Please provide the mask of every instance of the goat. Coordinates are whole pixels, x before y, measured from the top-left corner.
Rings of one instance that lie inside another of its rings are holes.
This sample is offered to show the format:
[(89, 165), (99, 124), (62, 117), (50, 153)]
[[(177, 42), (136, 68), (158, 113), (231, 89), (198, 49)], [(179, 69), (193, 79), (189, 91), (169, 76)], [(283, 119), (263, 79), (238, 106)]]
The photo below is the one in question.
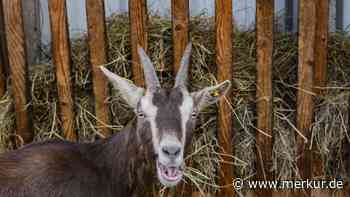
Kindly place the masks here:
[(185, 150), (189, 146), (198, 113), (206, 106), (217, 102), (229, 89), (231, 85), (230, 81), (225, 81), (217, 85), (205, 88), (196, 92), (190, 93), (186, 87), (188, 68), (191, 50), (191, 43), (186, 47), (173, 88), (162, 88), (150, 59), (141, 47), (137, 48), (143, 66), (146, 85), (146, 89), (136, 86), (132, 82), (117, 75), (102, 67), (101, 69), (115, 89), (119, 90), (122, 97), (135, 111), (136, 117), (121, 131), (108, 138), (99, 140), (93, 143), (87, 143), (83, 144), (65, 141), (50, 141), (27, 145), (20, 149), (0, 155), (0, 197), (88, 197), (145, 196), (152, 184), (159, 182), (165, 186), (170, 187), (177, 185), (183, 179), (184, 159)]

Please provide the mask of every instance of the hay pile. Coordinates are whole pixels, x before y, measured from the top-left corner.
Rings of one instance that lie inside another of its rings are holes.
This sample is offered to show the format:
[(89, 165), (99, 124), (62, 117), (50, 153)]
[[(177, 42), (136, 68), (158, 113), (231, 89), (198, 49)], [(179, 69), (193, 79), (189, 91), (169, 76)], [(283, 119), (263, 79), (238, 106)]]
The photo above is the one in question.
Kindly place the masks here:
[[(323, 97), (317, 99), (315, 122), (312, 136), (315, 140), (311, 145), (319, 148), (321, 156), (327, 167), (326, 172), (332, 176), (339, 176), (343, 175), (341, 159), (341, 142), (347, 132), (350, 86), (350, 40), (344, 33), (336, 33), (331, 35), (329, 43), (329, 63), (328, 86)], [(297, 67), (297, 36), (293, 34), (280, 33), (276, 32), (275, 36), (274, 63), (274, 132), (275, 136), (274, 153), (274, 165), (272, 170), (276, 172), (278, 179), (288, 179), (297, 173), (294, 145), (295, 130)], [(241, 177), (248, 178), (254, 176), (254, 167), (255, 157), (253, 153), (256, 115), (255, 110), (255, 79), (256, 73), (255, 32), (240, 32), (235, 29), (233, 77), (235, 93), (233, 100), (234, 120), (234, 163), (236, 175)], [(30, 66), (31, 98), (31, 103), (36, 141), (62, 137), (58, 115), (57, 92), (55, 81), (54, 67), (50, 62), (50, 53), (42, 53), (43, 64)], [(193, 153), (186, 158), (192, 160), (193, 165), (186, 170), (186, 181), (202, 192), (214, 192), (220, 188), (217, 184), (217, 166), (220, 161), (219, 148), (216, 136), (216, 107), (214, 106), (203, 112), (196, 130), (193, 146)], [(86, 34), (81, 37), (72, 41), (73, 73), (76, 117), (76, 126), (79, 132), (80, 141), (93, 141), (98, 133), (95, 124), (92, 90), (92, 82), (87, 45)], [(193, 44), (191, 90), (196, 90), (202, 87), (215, 84), (215, 46), (214, 23), (213, 19), (200, 16), (191, 19), (191, 37)], [(162, 83), (169, 87), (173, 79), (171, 66), (172, 56), (171, 22), (152, 15), (149, 20), (149, 52)], [(107, 20), (108, 38), (108, 55), (110, 63), (106, 67), (122, 76), (131, 77), (130, 66), (130, 51), (128, 17), (124, 15), (114, 15)], [(117, 93), (111, 92), (111, 96), (107, 101), (111, 107), (112, 121), (111, 129), (115, 132), (120, 131), (127, 122), (134, 114)], [(0, 151), (9, 148), (9, 132), (13, 126), (13, 114), (9, 113), (6, 117), (6, 123), (0, 125)]]

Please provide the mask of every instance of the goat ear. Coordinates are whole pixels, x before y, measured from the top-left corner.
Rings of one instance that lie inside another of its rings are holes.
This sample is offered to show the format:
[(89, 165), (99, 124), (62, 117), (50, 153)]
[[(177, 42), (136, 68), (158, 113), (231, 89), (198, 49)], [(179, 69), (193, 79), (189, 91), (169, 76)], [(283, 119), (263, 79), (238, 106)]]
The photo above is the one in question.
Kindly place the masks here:
[(119, 90), (120, 93), (122, 97), (131, 107), (136, 108), (139, 101), (144, 94), (144, 88), (139, 87), (133, 84), (133, 82), (125, 78), (123, 78), (113, 73), (107, 69), (103, 67), (100, 67), (102, 71), (108, 79), (112, 84), (115, 89)]
[(206, 107), (217, 102), (217, 101), (227, 93), (231, 86), (231, 82), (228, 80), (225, 81), (217, 85), (208, 87), (205, 88), (196, 92), (191, 93), (192, 99), (193, 97), (194, 104), (197, 109), (201, 110)]

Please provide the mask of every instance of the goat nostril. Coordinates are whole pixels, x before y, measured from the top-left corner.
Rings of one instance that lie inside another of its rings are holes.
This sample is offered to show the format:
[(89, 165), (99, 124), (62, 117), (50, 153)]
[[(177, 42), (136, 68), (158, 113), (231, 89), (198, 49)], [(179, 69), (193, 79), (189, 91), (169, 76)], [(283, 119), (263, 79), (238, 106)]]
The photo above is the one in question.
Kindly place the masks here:
[(163, 153), (168, 156), (178, 156), (180, 154), (181, 150), (181, 148), (176, 146), (165, 146), (167, 147), (163, 147), (162, 150)]
[(162, 152), (166, 155), (170, 155), (170, 153), (167, 149), (163, 148), (162, 147)]
[(181, 151), (180, 147), (174, 154), (176, 156), (178, 156), (180, 153), (180, 149)]

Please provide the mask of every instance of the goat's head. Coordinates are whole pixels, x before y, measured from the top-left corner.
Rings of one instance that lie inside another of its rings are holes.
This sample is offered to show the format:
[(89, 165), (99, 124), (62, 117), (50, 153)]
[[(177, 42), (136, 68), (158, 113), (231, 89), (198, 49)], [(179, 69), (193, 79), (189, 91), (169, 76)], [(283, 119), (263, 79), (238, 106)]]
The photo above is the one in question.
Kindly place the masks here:
[(182, 58), (180, 68), (177, 74), (175, 84), (173, 88), (162, 88), (150, 59), (145, 53), (143, 49), (139, 47), (138, 52), (143, 66), (146, 85), (146, 89), (135, 86), (132, 82), (113, 73), (102, 67), (101, 69), (111, 82), (115, 88), (119, 90), (122, 96), (132, 108), (133, 107), (137, 116), (137, 128), (143, 128), (147, 127), (152, 133), (152, 139), (154, 150), (156, 157), (157, 174), (161, 183), (166, 186), (174, 186), (182, 179), (183, 173), (185, 149), (191, 141), (196, 119), (200, 110), (206, 106), (214, 103), (227, 92), (231, 85), (230, 81), (225, 81), (217, 85), (205, 88), (197, 92), (189, 93), (186, 86), (191, 50), (191, 44), (189, 44), (186, 49)]

